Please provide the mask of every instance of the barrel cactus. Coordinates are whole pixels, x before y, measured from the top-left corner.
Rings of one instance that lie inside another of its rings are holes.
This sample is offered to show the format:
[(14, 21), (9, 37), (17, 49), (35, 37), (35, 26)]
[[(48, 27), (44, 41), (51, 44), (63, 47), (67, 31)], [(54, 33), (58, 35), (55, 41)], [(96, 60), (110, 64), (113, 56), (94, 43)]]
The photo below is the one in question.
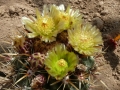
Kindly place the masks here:
[[(17, 35), (11, 39), (13, 40), (12, 44), (12, 50), (11, 48), (9, 55), (8, 53), (0, 54), (5, 57), (9, 58), (11, 64), (14, 68), (14, 74), (12, 82), (16, 87), (18, 86), (22, 88), (24, 90), (24, 87), (29, 87), (33, 90), (88, 90), (91, 84), (91, 77), (96, 70), (95, 61), (95, 57), (94, 57), (96, 54), (101, 52), (102, 46), (103, 43), (101, 34), (99, 30), (91, 25), (92, 24), (85, 24), (83, 21), (82, 16), (79, 12), (79, 10), (73, 10), (69, 5), (66, 9), (63, 4), (59, 6), (55, 5), (44, 5), (42, 14), (41, 14), (37, 8), (36, 11), (36, 18), (34, 17), (29, 18), (25, 17), (22, 17), (22, 25), (23, 23), (25, 29), (25, 33), (20, 35)], [(66, 41), (61, 41), (63, 40), (64, 37)]]

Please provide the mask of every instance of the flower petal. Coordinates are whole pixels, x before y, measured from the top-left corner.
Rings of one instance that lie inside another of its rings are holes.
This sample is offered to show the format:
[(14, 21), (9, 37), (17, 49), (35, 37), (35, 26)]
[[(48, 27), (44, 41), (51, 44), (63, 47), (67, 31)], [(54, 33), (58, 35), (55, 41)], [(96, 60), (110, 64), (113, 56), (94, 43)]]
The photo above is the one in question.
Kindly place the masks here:
[(36, 32), (36, 28), (34, 24), (33, 25), (34, 22), (30, 19), (26, 17), (22, 17), (22, 21), (21, 19), (22, 23), (23, 24), (24, 24), (26, 29), (31, 32)]
[(27, 33), (27, 35), (29, 38), (33, 38), (39, 35), (36, 33)]

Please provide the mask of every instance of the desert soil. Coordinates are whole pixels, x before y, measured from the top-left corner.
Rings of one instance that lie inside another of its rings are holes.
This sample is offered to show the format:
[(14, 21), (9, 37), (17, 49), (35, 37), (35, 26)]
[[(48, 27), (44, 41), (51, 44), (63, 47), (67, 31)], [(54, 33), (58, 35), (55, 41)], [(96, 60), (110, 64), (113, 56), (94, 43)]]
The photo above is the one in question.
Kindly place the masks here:
[[(9, 41), (11, 42), (10, 36), (15, 35), (18, 30), (22, 30), (23, 28), (23, 26), (21, 22), (21, 18), (24, 16), (28, 16), (35, 15), (35, 8), (39, 8), (41, 11), (44, 4), (58, 4), (56, 5), (64, 4), (65, 6), (70, 5), (75, 9), (79, 9), (81, 14), (83, 14), (83, 18), (85, 19), (85, 22), (89, 22), (99, 28), (102, 34), (104, 42), (108, 37), (115, 38), (119, 33), (120, 35), (120, 0), (0, 0), (0, 42), (1, 46), (5, 48), (9, 46), (9, 45), (5, 43), (5, 41)], [(108, 47), (110, 47), (110, 44), (105, 44), (104, 48), (103, 46), (104, 53), (100, 56), (96, 58), (97, 65), (99, 66), (98, 69), (100, 73), (98, 77), (98, 80), (95, 84), (93, 88), (92, 86), (90, 90), (120, 90), (120, 39), (119, 41), (118, 39), (116, 48), (112, 50)], [(11, 68), (8, 63), (5, 67), (5, 65), (0, 64), (0, 87), (2, 87), (2, 84), (5, 83), (8, 79), (3, 76), (9, 76), (11, 73)], [(4, 51), (1, 47), (0, 52), (0, 53), (4, 52)], [(3, 62), (3, 58), (2, 59), (1, 57), (0, 62)]]

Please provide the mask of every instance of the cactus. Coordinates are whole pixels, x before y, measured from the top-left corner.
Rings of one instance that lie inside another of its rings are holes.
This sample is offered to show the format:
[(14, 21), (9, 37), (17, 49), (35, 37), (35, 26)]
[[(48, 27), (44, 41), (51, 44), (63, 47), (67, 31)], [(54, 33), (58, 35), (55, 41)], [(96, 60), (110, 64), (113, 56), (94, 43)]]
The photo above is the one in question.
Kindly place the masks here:
[[(23, 35), (17, 36), (13, 38), (13, 43), (12, 45), (15, 52), (12, 52), (16, 55), (11, 54), (7, 54), (11, 57), (10, 63), (14, 68), (15, 74), (13, 78), (13, 82), (14, 86), (18, 86), (18, 85), (22, 88), (27, 87), (31, 87), (31, 89), (36, 90), (88, 90), (91, 84), (91, 77), (96, 70), (95, 61), (94, 55), (101, 52), (101, 46), (103, 42), (102, 39), (101, 34), (98, 29), (89, 24), (83, 24), (83, 20), (81, 15), (78, 10), (74, 11), (69, 5), (66, 10), (64, 6), (64, 5), (57, 6), (55, 5), (50, 5), (50, 7), (47, 7), (47, 5), (44, 5), (42, 14), (37, 10), (36, 9), (36, 14), (37, 18), (32, 17), (32, 19), (25, 17), (22, 18), (22, 22), (25, 27), (25, 31), (27, 31), (28, 32)], [(65, 41), (61, 41), (64, 40), (65, 38)], [(53, 47), (48, 47), (51, 46)]]

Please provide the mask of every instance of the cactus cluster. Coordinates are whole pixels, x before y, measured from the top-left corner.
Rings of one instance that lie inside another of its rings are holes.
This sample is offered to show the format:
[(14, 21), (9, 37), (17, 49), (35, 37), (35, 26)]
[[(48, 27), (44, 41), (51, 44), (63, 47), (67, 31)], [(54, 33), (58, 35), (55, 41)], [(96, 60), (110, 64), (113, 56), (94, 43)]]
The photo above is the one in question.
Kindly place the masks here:
[[(23, 30), (25, 31), (24, 35), (18, 35), (13, 38), (13, 40), (12, 45), (16, 55), (11, 56), (13, 57), (11, 61), (10, 61), (13, 66), (15, 70), (15, 74), (13, 82), (14, 85), (22, 87), (26, 86), (31, 88), (31, 90), (88, 90), (91, 85), (91, 77), (94, 72), (96, 69), (94, 58), (95, 54), (101, 53), (103, 43), (102, 38), (100, 31), (89, 23), (85, 23), (83, 19), (82, 20), (82, 16), (79, 12), (79, 10), (73, 10), (69, 5), (66, 9), (63, 4), (59, 6), (53, 5), (48, 5), (50, 6), (44, 5), (43, 7), (43, 11), (41, 14), (37, 8), (36, 11), (36, 18), (34, 17), (29, 18), (25, 17), (22, 17), (22, 25), (23, 23), (25, 29)], [(64, 38), (68, 39), (67, 40), (64, 44)]]

